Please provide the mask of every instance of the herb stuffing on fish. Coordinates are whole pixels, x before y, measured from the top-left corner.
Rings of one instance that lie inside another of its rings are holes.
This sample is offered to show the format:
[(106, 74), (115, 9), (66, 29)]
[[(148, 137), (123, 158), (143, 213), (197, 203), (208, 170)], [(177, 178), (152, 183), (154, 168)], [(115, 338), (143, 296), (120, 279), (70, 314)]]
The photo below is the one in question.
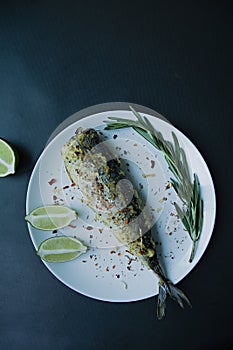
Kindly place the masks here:
[(191, 306), (190, 302), (183, 292), (175, 286), (166, 276), (160, 264), (157, 256), (155, 243), (152, 236), (151, 227), (151, 216), (143, 208), (142, 202), (138, 195), (137, 191), (129, 186), (124, 172), (122, 169), (120, 160), (116, 158), (107, 145), (101, 140), (101, 136), (96, 130), (92, 129), (83, 130), (79, 128), (76, 133), (63, 147), (61, 151), (66, 170), (72, 182), (76, 185), (82, 194), (86, 203), (95, 213), (97, 218), (106, 225), (112, 228), (112, 231), (121, 244), (127, 244), (128, 250), (139, 258), (142, 263), (150, 269), (157, 275), (159, 282), (159, 292), (157, 306), (157, 315), (158, 319), (162, 319), (165, 315), (166, 297), (169, 296), (173, 299), (183, 308), (185, 302)]

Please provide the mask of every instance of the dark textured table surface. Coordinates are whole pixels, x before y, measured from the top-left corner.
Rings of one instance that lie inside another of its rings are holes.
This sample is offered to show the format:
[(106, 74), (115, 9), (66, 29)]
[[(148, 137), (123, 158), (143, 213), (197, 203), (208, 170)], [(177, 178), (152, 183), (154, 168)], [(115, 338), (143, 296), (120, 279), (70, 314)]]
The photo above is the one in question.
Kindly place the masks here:
[[(116, 2), (110, 1), (59, 1), (2, 1), (0, 7), (0, 136), (13, 144), (18, 150), (21, 160), (16, 175), (0, 179), (0, 265), (1, 269), (0, 296), (0, 349), (7, 349), (58, 349), (163, 349), (222, 350), (233, 349), (232, 323), (232, 177), (231, 173), (233, 92), (232, 1), (154, 1), (150, 3), (135, 1)], [(190, 297), (194, 308), (182, 310), (169, 300), (166, 318), (159, 323), (155, 316), (155, 299), (119, 304), (96, 301), (72, 291), (56, 279), (37, 258), (24, 220), (26, 192), (31, 171), (50, 135), (59, 123), (78, 110), (95, 104), (112, 101), (129, 101), (147, 106), (163, 114), (197, 146), (206, 160), (212, 174), (216, 189), (217, 201), (217, 219), (212, 239), (204, 255), (196, 267), (179, 285)]]

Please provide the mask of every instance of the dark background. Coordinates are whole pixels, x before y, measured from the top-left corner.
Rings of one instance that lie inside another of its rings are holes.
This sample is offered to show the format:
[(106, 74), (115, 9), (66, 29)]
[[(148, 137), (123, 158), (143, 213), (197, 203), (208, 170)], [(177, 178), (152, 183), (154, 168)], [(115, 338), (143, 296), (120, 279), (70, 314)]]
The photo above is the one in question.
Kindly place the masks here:
[[(103, 1), (1, 1), (0, 8), (0, 136), (15, 145), (22, 159), (16, 175), (0, 179), (0, 349), (7, 349), (58, 349), (161, 349), (222, 350), (233, 349), (232, 256), (232, 149), (233, 75), (232, 18), (233, 2), (229, 0), (217, 1)], [(196, 144), (207, 162), (215, 183), (217, 199), (217, 217), (213, 236), (207, 250), (198, 265), (179, 285), (191, 299), (194, 308), (182, 310), (169, 300), (166, 318), (160, 322), (155, 317), (156, 300), (152, 298), (144, 301), (122, 304), (102, 302), (87, 298), (69, 289), (55, 278), (37, 258), (24, 221), (26, 191), (31, 171), (49, 136), (57, 125), (76, 111), (91, 105), (113, 101), (128, 101), (148, 106), (164, 115)]]

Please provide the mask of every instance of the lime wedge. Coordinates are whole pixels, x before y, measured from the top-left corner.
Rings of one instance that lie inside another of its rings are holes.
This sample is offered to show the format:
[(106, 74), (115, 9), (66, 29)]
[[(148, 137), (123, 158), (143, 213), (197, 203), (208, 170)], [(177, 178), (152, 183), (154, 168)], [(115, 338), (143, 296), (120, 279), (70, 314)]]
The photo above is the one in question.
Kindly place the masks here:
[(15, 153), (11, 147), (8, 143), (1, 139), (0, 140), (0, 177), (4, 177), (10, 174), (14, 174), (15, 172), (15, 166), (16, 160)]
[(66, 262), (72, 260), (76, 258), (87, 251), (87, 247), (81, 243), (78, 239), (64, 236), (57, 236), (59, 237), (54, 237), (47, 239), (41, 243), (38, 249), (37, 254), (42, 259), (48, 262)]
[(78, 215), (75, 211), (67, 207), (63, 206), (52, 205), (50, 206), (45, 206), (37, 208), (32, 211), (26, 216), (25, 215), (25, 220), (27, 221), (34, 227), (41, 230), (52, 230), (62, 228), (68, 226), (71, 222), (72, 221), (76, 219)]

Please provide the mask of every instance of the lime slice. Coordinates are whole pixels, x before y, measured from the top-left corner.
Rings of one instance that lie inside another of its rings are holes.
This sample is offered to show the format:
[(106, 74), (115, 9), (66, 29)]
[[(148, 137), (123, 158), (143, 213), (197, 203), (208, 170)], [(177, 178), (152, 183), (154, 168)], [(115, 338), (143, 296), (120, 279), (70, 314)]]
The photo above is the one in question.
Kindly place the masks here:
[(11, 147), (8, 143), (1, 139), (0, 140), (0, 177), (4, 177), (10, 174), (14, 174), (15, 172), (15, 164), (16, 162), (15, 153)]
[(77, 219), (77, 213), (73, 210), (67, 207), (63, 206), (52, 205), (50, 206), (45, 206), (37, 208), (31, 212), (26, 216), (25, 215), (25, 220), (27, 221), (34, 227), (41, 230), (52, 230), (62, 228), (68, 226), (73, 220)]
[(37, 254), (42, 259), (48, 262), (66, 262), (72, 260), (76, 258), (87, 251), (87, 247), (81, 243), (78, 239), (64, 236), (57, 236), (59, 237), (54, 237), (47, 239), (41, 243), (38, 249)]

